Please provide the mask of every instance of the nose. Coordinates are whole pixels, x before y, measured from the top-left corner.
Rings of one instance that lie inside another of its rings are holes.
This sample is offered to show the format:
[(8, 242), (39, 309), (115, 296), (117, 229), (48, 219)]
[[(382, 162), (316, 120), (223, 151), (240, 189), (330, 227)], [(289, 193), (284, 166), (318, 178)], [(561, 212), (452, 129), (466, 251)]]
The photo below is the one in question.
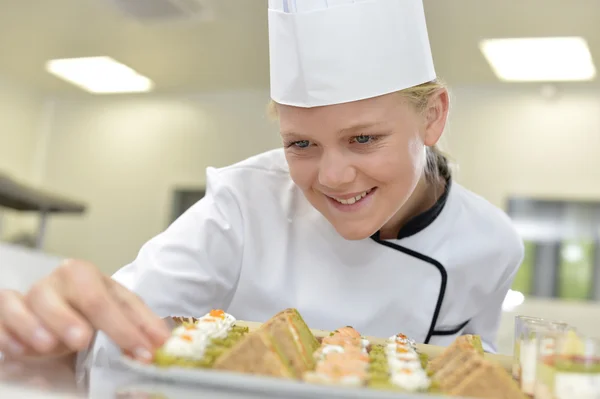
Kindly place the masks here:
[(331, 151), (324, 151), (322, 155), (319, 167), (319, 173), (318, 178), (321, 185), (331, 188), (338, 188), (353, 182), (356, 176), (356, 171), (347, 158), (343, 154), (338, 151), (329, 150)]

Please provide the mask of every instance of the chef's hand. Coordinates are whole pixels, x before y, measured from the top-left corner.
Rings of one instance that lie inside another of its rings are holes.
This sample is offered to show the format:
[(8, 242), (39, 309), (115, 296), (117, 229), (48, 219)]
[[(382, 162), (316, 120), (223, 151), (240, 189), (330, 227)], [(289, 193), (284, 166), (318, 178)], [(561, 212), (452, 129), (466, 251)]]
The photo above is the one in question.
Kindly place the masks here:
[(150, 361), (153, 349), (161, 345), (169, 336), (169, 330), (165, 322), (150, 311), (140, 298), (113, 280), (101, 273), (95, 266), (83, 261), (69, 260), (60, 266), (48, 276), (38, 282), (24, 295), (14, 291), (0, 290), (0, 351), (9, 357), (50, 356), (64, 355), (84, 349), (89, 345), (96, 330), (102, 330), (121, 348), (142, 361)]

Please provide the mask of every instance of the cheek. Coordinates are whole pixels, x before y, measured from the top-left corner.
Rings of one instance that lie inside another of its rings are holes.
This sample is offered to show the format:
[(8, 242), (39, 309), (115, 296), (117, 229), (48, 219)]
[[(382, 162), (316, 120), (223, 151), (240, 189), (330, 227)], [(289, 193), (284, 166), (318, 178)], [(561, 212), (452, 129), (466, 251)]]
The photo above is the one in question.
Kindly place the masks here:
[(304, 159), (298, 159), (293, 156), (286, 156), (287, 162), (289, 167), (290, 175), (295, 184), (303, 190), (309, 189), (312, 185), (315, 178), (315, 168), (312, 162), (308, 160)]
[(425, 165), (425, 151), (422, 143), (416, 141), (410, 142), (404, 142), (400, 144), (388, 147), (377, 156), (373, 158), (375, 164), (370, 168), (374, 173), (373, 177), (378, 176), (380, 181), (395, 184), (399, 184), (408, 187), (413, 185), (420, 177)]

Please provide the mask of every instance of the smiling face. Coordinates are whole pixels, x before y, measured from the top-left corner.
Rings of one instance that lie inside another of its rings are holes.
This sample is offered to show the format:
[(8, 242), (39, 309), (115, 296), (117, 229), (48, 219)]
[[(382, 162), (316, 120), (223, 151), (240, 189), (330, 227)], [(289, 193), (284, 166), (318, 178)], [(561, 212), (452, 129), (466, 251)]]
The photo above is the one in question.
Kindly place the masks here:
[(308, 201), (325, 217), (344, 238), (354, 240), (368, 238), (389, 222), (393, 222), (399, 211), (409, 200), (422, 179), (426, 158), (425, 145), (435, 145), (442, 132), (447, 110), (444, 106), (448, 98), (444, 94), (432, 100), (429, 111), (421, 113), (407, 100), (396, 94), (392, 94), (349, 103), (313, 108), (303, 108), (281, 105), (277, 105), (281, 133), (292, 179), (303, 192)]

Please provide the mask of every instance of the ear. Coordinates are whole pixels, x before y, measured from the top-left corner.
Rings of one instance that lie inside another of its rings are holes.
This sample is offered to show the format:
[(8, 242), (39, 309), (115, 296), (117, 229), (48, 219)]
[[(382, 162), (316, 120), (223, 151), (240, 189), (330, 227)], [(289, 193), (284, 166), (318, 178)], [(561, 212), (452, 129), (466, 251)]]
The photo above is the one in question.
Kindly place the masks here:
[(436, 145), (443, 133), (446, 125), (449, 111), (449, 95), (447, 89), (440, 89), (432, 95), (428, 102), (427, 109), (425, 110), (424, 143), (427, 146), (431, 146)]

